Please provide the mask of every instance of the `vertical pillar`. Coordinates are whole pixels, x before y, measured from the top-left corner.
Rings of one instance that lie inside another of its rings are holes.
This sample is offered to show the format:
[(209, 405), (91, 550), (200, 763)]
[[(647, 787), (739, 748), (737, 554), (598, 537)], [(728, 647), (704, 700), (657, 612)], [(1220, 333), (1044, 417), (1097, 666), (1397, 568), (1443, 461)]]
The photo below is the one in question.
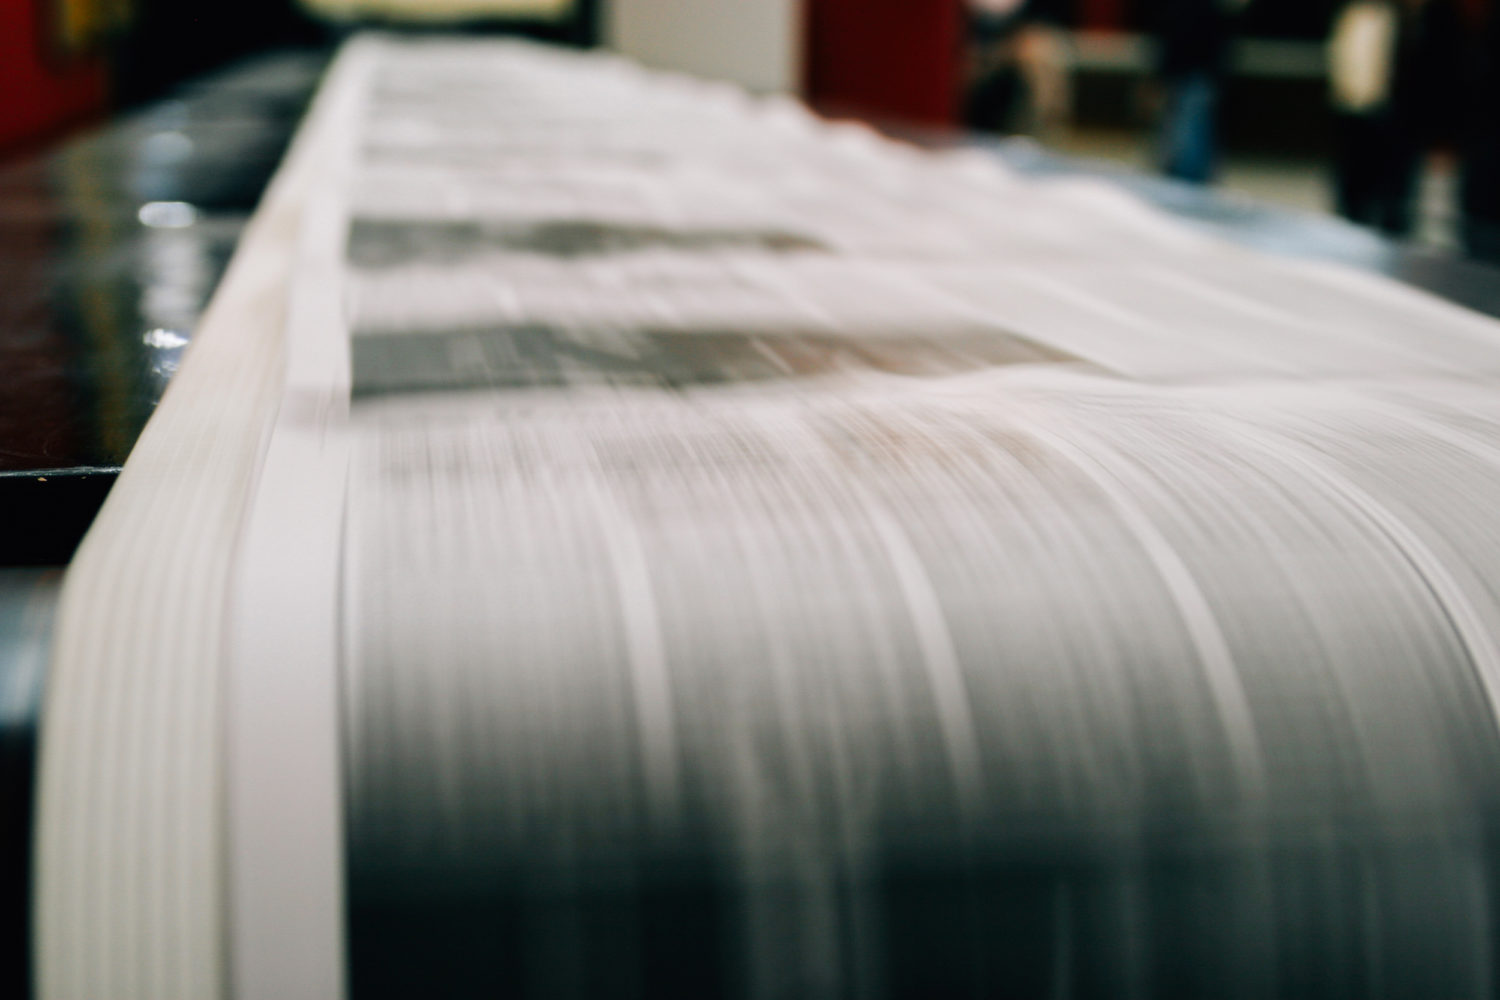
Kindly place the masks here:
[(805, 91), (813, 106), (836, 114), (853, 114), (879, 121), (948, 125), (956, 122), (963, 39), (962, 0), (806, 0)]

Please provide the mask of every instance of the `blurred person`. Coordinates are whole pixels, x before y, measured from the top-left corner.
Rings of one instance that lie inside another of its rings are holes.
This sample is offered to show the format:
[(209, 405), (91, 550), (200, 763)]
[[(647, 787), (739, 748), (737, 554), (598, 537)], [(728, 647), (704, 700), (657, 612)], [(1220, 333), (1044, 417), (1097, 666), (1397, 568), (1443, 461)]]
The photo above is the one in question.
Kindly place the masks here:
[(1344, 217), (1396, 237), (1409, 236), (1415, 219), (1413, 210), (1424, 157), (1438, 142), (1456, 138), (1458, 116), (1463, 105), (1460, 48), (1461, 29), (1456, 6), (1448, 0), (1350, 0), (1337, 12), (1328, 46), (1331, 97), (1337, 119), (1335, 170), (1337, 209)]
[(1500, 2), (1490, 0), (1483, 13), (1479, 29), (1474, 36), (1477, 42), (1467, 110), (1464, 165), (1460, 192), (1462, 236), (1467, 253), (1478, 259), (1500, 263)]
[(972, 128), (1001, 132), (1027, 132), (1044, 135), (1064, 125), (1071, 115), (1071, 60), (1062, 26), (1067, 16), (1064, 0), (966, 0), (970, 54), (964, 113), (965, 124)]
[(1218, 156), (1217, 119), (1220, 95), (1233, 33), (1233, 21), (1246, 0), (1159, 0), (1152, 6), (1151, 29), (1155, 45), (1156, 73), (1164, 89), (1159, 141), (1161, 167), (1169, 177), (1200, 184), (1210, 182), (1216, 173)]

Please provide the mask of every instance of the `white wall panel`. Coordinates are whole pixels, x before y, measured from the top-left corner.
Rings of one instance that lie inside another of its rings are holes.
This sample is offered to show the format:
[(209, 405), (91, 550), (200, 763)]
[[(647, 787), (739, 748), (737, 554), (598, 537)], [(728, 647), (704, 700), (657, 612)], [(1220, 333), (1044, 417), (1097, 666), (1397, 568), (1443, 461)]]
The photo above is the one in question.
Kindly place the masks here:
[(608, 46), (652, 66), (736, 82), (758, 91), (796, 91), (800, 81), (801, 0), (604, 0), (604, 40)]

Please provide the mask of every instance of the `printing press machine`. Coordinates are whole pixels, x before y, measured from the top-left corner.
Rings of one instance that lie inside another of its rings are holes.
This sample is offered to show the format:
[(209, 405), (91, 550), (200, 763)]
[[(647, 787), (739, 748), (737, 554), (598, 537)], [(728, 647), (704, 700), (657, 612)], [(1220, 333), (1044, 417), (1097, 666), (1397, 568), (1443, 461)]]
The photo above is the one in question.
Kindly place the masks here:
[[(245, 223), (282, 155), (326, 63), (325, 54), (297, 52), (268, 56), (198, 83), (121, 121), (0, 169), (0, 280), (6, 287), (0, 331), (0, 817), (0, 906), (12, 927), (27, 920), (30, 825), (36, 721), (46, 676), (48, 641), (62, 571), (168, 384)], [(1022, 173), (1102, 176), (1198, 229), (1285, 257), (1330, 260), (1387, 275), (1488, 315), (1500, 318), (1500, 274), (1479, 265), (1398, 246), (1332, 219), (1301, 216), (1161, 180), (1059, 158), (1029, 143), (923, 135), (907, 137), (930, 146), (981, 145)], [(30, 976), (29, 943), (12, 933), (0, 947), (0, 995), (25, 996)]]

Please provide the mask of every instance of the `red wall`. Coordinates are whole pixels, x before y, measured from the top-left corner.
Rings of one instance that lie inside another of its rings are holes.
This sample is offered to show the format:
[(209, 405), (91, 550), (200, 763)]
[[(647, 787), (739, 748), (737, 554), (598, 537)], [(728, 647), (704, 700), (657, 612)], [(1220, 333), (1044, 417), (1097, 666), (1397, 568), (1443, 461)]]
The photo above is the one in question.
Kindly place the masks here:
[(43, 19), (51, 14), (47, 0), (0, 0), (0, 151), (46, 136), (72, 123), (93, 117), (103, 110), (106, 96), (106, 76), (102, 58), (66, 58), (49, 50)]
[(961, 0), (807, 0), (806, 67), (806, 94), (815, 108), (837, 114), (854, 114), (880, 121), (942, 125), (956, 122), (962, 40)]

